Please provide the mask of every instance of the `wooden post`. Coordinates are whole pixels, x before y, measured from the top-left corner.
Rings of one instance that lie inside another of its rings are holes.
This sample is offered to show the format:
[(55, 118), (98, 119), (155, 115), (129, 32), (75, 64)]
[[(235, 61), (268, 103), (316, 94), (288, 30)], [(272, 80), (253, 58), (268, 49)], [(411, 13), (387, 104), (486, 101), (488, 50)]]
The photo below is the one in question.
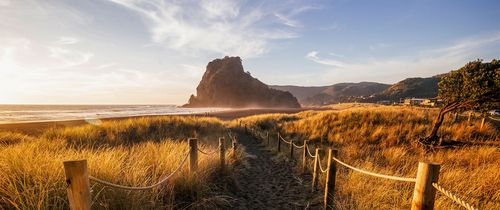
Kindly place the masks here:
[(320, 164), (319, 155), (318, 156), (320, 148), (316, 148), (315, 153), (314, 168), (313, 172), (312, 187), (312, 192), (315, 192), (316, 190), (317, 181), (318, 177), (317, 178), (320, 169), (319, 168), (318, 164)]
[(220, 163), (221, 173), (224, 173), (225, 169), (225, 146), (224, 141), (225, 139), (223, 138), (219, 138), (219, 148), (220, 152), (219, 153), (220, 159)]
[(308, 140), (304, 140), (304, 144), (302, 158), (302, 172), (305, 173), (306, 173), (307, 167), (307, 146)]
[(336, 172), (336, 165), (334, 161), (332, 164), (332, 157), (337, 157), (339, 151), (330, 149), (328, 151), (327, 170), (325, 183), (324, 202), (324, 209), (334, 209), (334, 192), (335, 188)]
[(485, 123), (485, 121), (486, 117), (484, 116), (483, 116), (480, 127), (480, 130), (482, 130)]
[(189, 139), (190, 157), (190, 173), (192, 174), (196, 173), (198, 161), (198, 156), (197, 139), (195, 138), (191, 138)]
[(281, 142), (279, 131), (277, 137), (278, 137), (277, 140), (277, 151), (280, 152)]
[(267, 140), (267, 144), (269, 147), (270, 143), (270, 138), (268, 130), (266, 133)]
[(74, 161), (65, 161), (63, 162), (66, 178), (67, 188), (67, 192), (69, 204), (71, 210), (91, 210), (91, 200), (90, 185), (87, 167), (87, 160), (76, 160)]
[(294, 145), (293, 144), (293, 140), (290, 140), (290, 146), (289, 151), (290, 149), (290, 159), (293, 160), (294, 159), (293, 156)]
[(436, 191), (432, 184), (433, 183), (437, 183), (439, 176), (440, 164), (432, 163), (419, 162), (416, 180), (414, 192), (411, 206), (411, 210), (432, 210), (434, 207), (435, 195)]
[(232, 142), (232, 152), (233, 156), (235, 156), (237, 151), (237, 146), (236, 137)]

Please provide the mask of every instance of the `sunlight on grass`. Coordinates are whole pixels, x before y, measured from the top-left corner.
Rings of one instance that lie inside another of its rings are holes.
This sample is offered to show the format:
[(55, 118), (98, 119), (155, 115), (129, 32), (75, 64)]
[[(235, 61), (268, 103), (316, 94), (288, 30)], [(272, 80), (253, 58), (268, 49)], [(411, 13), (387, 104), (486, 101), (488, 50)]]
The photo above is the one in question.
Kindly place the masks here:
[[(360, 105), (356, 106), (345, 104), (335, 107), (339, 110), (323, 111), (308, 111), (295, 114), (274, 114), (253, 116), (234, 121), (230, 124), (235, 126), (240, 124), (271, 132), (280, 131), (286, 138), (298, 141), (306, 139), (313, 140), (310, 145), (319, 145), (330, 146), (338, 148), (340, 159), (350, 164), (363, 169), (384, 174), (397, 175), (407, 177), (415, 177), (419, 160), (430, 161), (441, 163), (441, 173), (439, 182), (442, 186), (460, 194), (463, 198), (481, 209), (500, 209), (500, 174), (497, 169), (500, 164), (500, 152), (497, 146), (467, 146), (451, 149), (444, 149), (429, 153), (423, 152), (416, 142), (417, 138), (426, 135), (431, 128), (433, 118), (437, 113), (437, 109)], [(337, 176), (336, 190), (337, 204), (338, 209), (409, 209), (414, 185), (371, 177), (340, 167)], [(443, 138), (471, 142), (492, 142), (498, 144), (500, 134), (489, 122), (480, 130), (480, 119), (473, 120), (472, 125), (467, 124), (467, 119), (462, 119), (457, 122), (453, 122), (453, 118), (449, 115), (439, 132)], [(455, 209), (460, 208), (452, 201), (438, 193), (436, 198), (436, 209)], [(274, 143), (276, 137), (272, 135)]]
[[(9, 209), (68, 209), (65, 185), (65, 178), (62, 162), (66, 160), (87, 159), (90, 175), (115, 183), (130, 186), (146, 186), (157, 182), (176, 168), (188, 149), (186, 137), (200, 137), (200, 146), (207, 150), (216, 149), (217, 139), (225, 133), (222, 122), (212, 118), (178, 117), (155, 117), (153, 118), (141, 118), (136, 120), (108, 121), (99, 126), (92, 125), (50, 130), (37, 139), (25, 140), (31, 138), (20, 134), (2, 133), (0, 147), (0, 206)], [(196, 191), (207, 192), (211, 191), (211, 185), (208, 185), (217, 173), (219, 160), (217, 155), (209, 156), (199, 155), (199, 174), (195, 177), (188, 175), (188, 163), (165, 185), (152, 190), (140, 191), (130, 191), (108, 188), (91, 182), (93, 207), (98, 208), (125, 209), (172, 209), (188, 205), (196, 200), (191, 190), (193, 186), (202, 186)], [(229, 165), (235, 160), (228, 157)]]

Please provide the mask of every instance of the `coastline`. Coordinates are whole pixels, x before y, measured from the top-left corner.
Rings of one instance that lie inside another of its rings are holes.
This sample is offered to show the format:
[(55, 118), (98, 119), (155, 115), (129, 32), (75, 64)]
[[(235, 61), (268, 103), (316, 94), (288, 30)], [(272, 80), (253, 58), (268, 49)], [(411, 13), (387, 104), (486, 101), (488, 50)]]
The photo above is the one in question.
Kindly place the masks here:
[[(144, 115), (136, 116), (116, 117), (102, 118), (98, 120), (105, 121), (123, 120), (146, 117), (171, 116), (180, 116), (215, 117), (224, 120), (231, 120), (244, 117), (261, 114), (280, 113), (287, 113), (287, 114), (310, 110), (324, 110), (327, 108), (321, 108), (308, 107), (304, 108), (259, 108), (237, 109), (203, 113), (189, 114), (176, 114), (154, 115)], [(84, 119), (76, 119), (74, 120), (66, 120), (44, 121), (37, 121), (19, 122), (0, 124), (0, 132), (5, 131), (19, 132), (30, 135), (37, 135), (47, 129), (56, 128), (78, 126), (89, 124), (89, 122)]]

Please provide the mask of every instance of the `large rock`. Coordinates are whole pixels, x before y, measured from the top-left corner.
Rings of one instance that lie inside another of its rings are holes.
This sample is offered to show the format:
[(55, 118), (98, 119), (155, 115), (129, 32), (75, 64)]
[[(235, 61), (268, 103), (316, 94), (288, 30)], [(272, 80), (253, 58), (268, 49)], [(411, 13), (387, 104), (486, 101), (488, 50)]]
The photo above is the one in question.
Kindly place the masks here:
[(250, 75), (250, 73), (244, 71), (240, 57), (229, 57), (227, 56), (222, 59), (216, 59), (207, 64), (206, 70), (197, 88), (197, 96), (191, 95), (188, 104), (185, 104), (184, 107), (269, 107), (292, 108), (298, 108), (300, 106), (297, 100), (291, 93), (270, 88), (265, 84)]

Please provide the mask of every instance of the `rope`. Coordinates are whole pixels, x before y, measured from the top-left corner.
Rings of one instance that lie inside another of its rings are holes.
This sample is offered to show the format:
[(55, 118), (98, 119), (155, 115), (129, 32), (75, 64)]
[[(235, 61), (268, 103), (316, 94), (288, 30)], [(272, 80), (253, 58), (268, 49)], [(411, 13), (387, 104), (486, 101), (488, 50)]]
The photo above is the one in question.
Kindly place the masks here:
[(318, 155), (318, 162), (319, 168), (323, 174), (324, 173), (327, 172), (328, 167), (326, 170), (325, 169), (324, 171), (321, 165), (321, 160), (320, 162), (321, 158), (319, 154)]
[(382, 178), (394, 180), (400, 181), (411, 182), (416, 182), (416, 178), (409, 178), (393, 176), (381, 174), (371, 172), (356, 168), (345, 163), (334, 157), (331, 158), (336, 161), (342, 165), (355, 171), (369, 175)]
[(109, 187), (112, 187), (120, 189), (129, 190), (146, 190), (151, 189), (160, 185), (164, 183), (175, 174), (179, 171), (179, 169), (183, 166), (186, 161), (188, 156), (189, 156), (189, 151), (188, 151), (183, 159), (177, 167), (171, 174), (167, 176), (163, 179), (157, 183), (149, 186), (141, 187), (132, 187), (121, 185), (116, 184), (99, 179), (92, 176), (89, 176), (89, 179), (96, 182)]
[(304, 147), (306, 145), (304, 144), (301, 146), (299, 146), (292, 142), (293, 146), (299, 149)]
[(227, 134), (229, 138), (231, 141), (235, 141), (234, 135), (233, 137), (229, 131)]
[(291, 141), (287, 141), (278, 133), (279, 138), (284, 142), (288, 144), (291, 144), (293, 142)]
[(477, 210), (477, 208), (466, 202), (460, 198), (453, 194), (449, 191), (446, 190), (436, 183), (432, 183), (432, 186), (449, 198), (451, 199), (460, 205), (469, 210)]
[(306, 146), (306, 149), (308, 154), (311, 158), (315, 158), (316, 156), (311, 154), (309, 150), (309, 146)]
[(500, 121), (500, 119), (496, 119), (496, 118), (489, 116), (491, 117), (487, 117), (490, 119), (496, 121)]
[(217, 149), (220, 147), (216, 147), (218, 148), (211, 152), (206, 152), (202, 150), (199, 148), (198, 149), (199, 152), (205, 155), (211, 155), (216, 153), (217, 152), (219, 151)]

